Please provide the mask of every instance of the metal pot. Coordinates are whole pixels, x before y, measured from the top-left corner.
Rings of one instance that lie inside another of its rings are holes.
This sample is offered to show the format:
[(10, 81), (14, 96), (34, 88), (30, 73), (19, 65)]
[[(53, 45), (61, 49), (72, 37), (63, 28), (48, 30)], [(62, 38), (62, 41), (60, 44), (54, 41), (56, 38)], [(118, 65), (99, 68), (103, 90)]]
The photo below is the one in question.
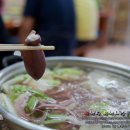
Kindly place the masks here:
[[(87, 68), (86, 67), (99, 69), (107, 71), (114, 73), (117, 73), (115, 74), (120, 75), (127, 79), (130, 78), (130, 67), (122, 65), (119, 64), (106, 61), (94, 59), (89, 58), (73, 57), (49, 57), (51, 58), (47, 58), (47, 65), (48, 67), (52, 67), (58, 64), (63, 64), (65, 66), (74, 66), (83, 67)], [(9, 125), (9, 127), (13, 130), (51, 130), (50, 128), (44, 127), (39, 126), (26, 121), (14, 116), (10, 113), (2, 108), (2, 106), (0, 106), (0, 112), (6, 120)], [(4, 69), (0, 72), (0, 85), (2, 85), (5, 81), (18, 74), (25, 72), (24, 66), (23, 62), (20, 62)]]

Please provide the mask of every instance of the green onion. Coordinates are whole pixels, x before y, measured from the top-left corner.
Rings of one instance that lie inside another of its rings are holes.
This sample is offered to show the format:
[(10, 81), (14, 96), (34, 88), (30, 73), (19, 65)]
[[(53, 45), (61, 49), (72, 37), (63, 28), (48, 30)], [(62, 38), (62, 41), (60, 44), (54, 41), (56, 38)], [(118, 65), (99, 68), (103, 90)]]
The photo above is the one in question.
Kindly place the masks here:
[(44, 121), (44, 125), (51, 124), (62, 123), (66, 121), (62, 120), (46, 120), (48, 121)]
[(32, 89), (30, 86), (18, 85), (13, 85), (13, 88), (11, 94), (11, 96), (12, 94), (11, 99), (14, 100), (21, 94), (27, 92), (29, 92), (33, 95), (37, 97), (43, 98), (44, 99), (48, 101), (49, 102), (55, 103), (56, 101), (52, 98), (49, 97), (45, 94), (44, 93), (37, 90)]
[(54, 71), (55, 76), (53, 77), (65, 80), (70, 80), (68, 81), (75, 80), (78, 78), (80, 77), (78, 76), (81, 76), (85, 73), (83, 71), (76, 68), (57, 68), (59, 69), (55, 68)]
[(90, 108), (91, 109), (95, 111), (100, 112), (102, 114), (108, 113), (107, 112), (107, 110), (109, 105), (107, 103), (103, 102), (98, 102), (96, 103), (91, 105)]
[(43, 123), (46, 125), (49, 124), (60, 123), (65, 122), (72, 119), (71, 118), (70, 116), (69, 116), (57, 114), (49, 114), (48, 113), (47, 118)]
[(38, 103), (38, 101), (37, 97), (31, 96), (28, 101), (26, 106), (25, 107), (25, 112), (29, 113), (32, 112), (33, 112), (33, 111), (36, 107)]

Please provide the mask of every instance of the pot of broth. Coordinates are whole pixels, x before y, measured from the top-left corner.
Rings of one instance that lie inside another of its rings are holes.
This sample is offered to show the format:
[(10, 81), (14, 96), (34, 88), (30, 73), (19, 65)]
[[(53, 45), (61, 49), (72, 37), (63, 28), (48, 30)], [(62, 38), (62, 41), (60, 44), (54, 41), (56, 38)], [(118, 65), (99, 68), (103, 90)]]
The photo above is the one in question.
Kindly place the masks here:
[[(130, 68), (126, 66), (106, 61), (99, 60), (95, 59), (76, 57), (51, 57), (47, 59), (47, 67), (44, 76), (40, 80), (36, 81), (29, 76), (25, 71), (24, 67), (23, 62), (18, 63), (4, 69), (0, 73), (0, 112), (3, 116), (11, 129), (20, 130), (55, 130), (53, 129), (62, 130), (101, 130), (107, 127), (107, 129), (112, 130), (116, 127), (119, 130), (124, 130), (127, 128), (113, 123), (114, 122), (112, 117), (118, 116), (121, 120), (122, 113), (129, 115), (130, 97)], [(103, 121), (105, 121), (105, 126)]]

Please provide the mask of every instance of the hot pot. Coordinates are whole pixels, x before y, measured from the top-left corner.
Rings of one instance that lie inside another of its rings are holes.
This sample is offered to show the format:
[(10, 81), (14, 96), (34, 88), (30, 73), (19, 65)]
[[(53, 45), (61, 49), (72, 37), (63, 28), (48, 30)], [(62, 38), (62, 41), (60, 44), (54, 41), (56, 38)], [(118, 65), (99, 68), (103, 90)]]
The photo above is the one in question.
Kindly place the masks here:
[[(64, 65), (65, 66), (72, 66), (85, 67), (103, 70), (114, 73), (118, 75), (120, 75), (127, 79), (130, 78), (130, 67), (122, 65), (115, 63), (110, 62), (101, 60), (88, 58), (74, 57), (51, 57), (46, 59), (47, 61), (47, 65), (48, 67), (52, 67), (60, 63)], [(44, 127), (39, 126), (23, 120), (19, 118), (14, 116), (10, 113), (9, 112), (4, 110), (0, 104), (0, 112), (3, 116), (11, 129), (14, 130), (51, 130), (50, 128)], [(21, 62), (12, 65), (4, 69), (0, 72), (0, 84), (1, 86), (4, 82), (12, 77), (22, 73), (26, 71), (25, 70), (23, 62)], [(87, 130), (87, 128), (85, 129)]]

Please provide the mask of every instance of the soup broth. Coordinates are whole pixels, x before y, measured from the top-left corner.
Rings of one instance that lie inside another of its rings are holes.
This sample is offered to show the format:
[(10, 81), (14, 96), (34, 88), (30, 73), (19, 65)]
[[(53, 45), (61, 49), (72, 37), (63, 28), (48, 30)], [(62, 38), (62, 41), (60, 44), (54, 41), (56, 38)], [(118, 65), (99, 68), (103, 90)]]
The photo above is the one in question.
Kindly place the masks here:
[(40, 80), (36, 81), (32, 79), (29, 75), (25, 74), (18, 75), (9, 80), (2, 85), (2, 92), (0, 95), (0, 99), (4, 108), (19, 117), (30, 122), (32, 122), (42, 126), (46, 126), (50, 128), (62, 130), (85, 130), (90, 129), (93, 127), (97, 128), (100, 123), (96, 124), (96, 121), (92, 124), (87, 123), (87, 119), (92, 116), (94, 120), (99, 117), (111, 117), (116, 115), (114, 114), (118, 114), (118, 116), (122, 116), (121, 114), (124, 112), (128, 114), (129, 110), (130, 102), (130, 83), (122, 78), (122, 77), (112, 73), (94, 69), (83, 69), (75, 67), (64, 67), (60, 66), (62, 67), (47, 68), (44, 75)]

